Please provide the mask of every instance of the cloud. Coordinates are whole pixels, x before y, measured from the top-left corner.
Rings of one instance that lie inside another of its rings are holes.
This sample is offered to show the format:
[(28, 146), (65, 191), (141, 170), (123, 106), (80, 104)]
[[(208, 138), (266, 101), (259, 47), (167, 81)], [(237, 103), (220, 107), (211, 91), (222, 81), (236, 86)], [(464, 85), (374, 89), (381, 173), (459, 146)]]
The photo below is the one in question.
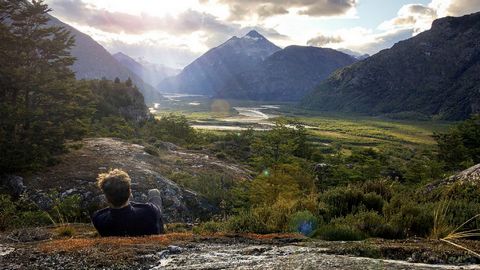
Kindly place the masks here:
[(432, 21), (438, 17), (437, 10), (431, 7), (418, 4), (411, 4), (405, 5), (399, 10), (397, 17), (383, 23), (378, 27), (383, 30), (402, 29), (413, 29), (415, 35), (428, 29), (432, 26), (431, 25)]
[(404, 5), (399, 11), (397, 17), (385, 22), (380, 25), (380, 29), (414, 29), (414, 34), (417, 34), (423, 31), (430, 29), (432, 23), (435, 19), (447, 16), (460, 16), (480, 11), (480, 0), (433, 0), (430, 4), (426, 5), (418, 4), (414, 4)]
[(168, 15), (161, 17), (152, 16), (147, 14), (136, 15), (120, 12), (115, 12), (103, 9), (99, 9), (94, 6), (89, 5), (80, 0), (51, 0), (50, 5), (54, 11), (70, 21), (78, 24), (82, 24), (91, 26), (106, 32), (115, 33), (140, 34), (152, 31), (159, 31), (179, 34), (180, 33), (188, 33), (201, 30), (222, 33), (232, 32), (236, 27), (222, 22), (212, 15), (192, 10), (187, 10), (175, 16)]
[(264, 19), (273, 16), (286, 14), (292, 11), (300, 15), (305, 15), (317, 17), (333, 16), (344, 15), (356, 7), (358, 0), (285, 0), (281, 1), (275, 0), (203, 0), (202, 3), (212, 2), (216, 2), (227, 5), (230, 10), (230, 19), (234, 21), (240, 21), (252, 17), (256, 17), (260, 19)]
[(433, 0), (429, 6), (437, 10), (440, 17), (447, 16), (459, 16), (477, 12), (480, 11), (480, 0)]
[(182, 46), (177, 46), (161, 45), (155, 40), (128, 43), (118, 39), (113, 39), (111, 40), (101, 42), (106, 49), (112, 53), (122, 52), (134, 58), (143, 58), (154, 63), (176, 68), (182, 68), (190, 63), (202, 54), (199, 52), (192, 52), (188, 47)]
[(338, 36), (333, 36), (319, 35), (307, 41), (307, 45), (320, 47), (325, 45), (330, 44), (340, 43), (344, 41), (342, 37)]

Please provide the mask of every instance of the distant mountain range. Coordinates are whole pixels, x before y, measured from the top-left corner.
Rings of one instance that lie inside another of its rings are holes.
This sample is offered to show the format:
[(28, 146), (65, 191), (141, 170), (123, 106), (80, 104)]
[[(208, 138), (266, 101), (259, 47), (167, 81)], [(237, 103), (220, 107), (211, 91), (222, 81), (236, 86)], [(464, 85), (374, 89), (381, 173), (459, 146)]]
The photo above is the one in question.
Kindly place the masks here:
[(152, 103), (163, 98), (161, 94), (153, 87), (142, 80), (139, 76), (122, 65), (103, 47), (89, 36), (81, 32), (76, 29), (52, 16), (51, 15), (50, 24), (63, 27), (69, 30), (75, 37), (76, 43), (71, 52), (73, 56), (77, 58), (72, 68), (75, 73), (77, 79), (97, 79), (106, 78), (110, 80), (113, 80), (117, 77), (124, 81), (130, 77), (135, 85), (137, 86), (144, 96), (146, 103)]
[(234, 81), (237, 75), (243, 72), (256, 68), (261, 62), (274, 53), (281, 49), (254, 30), (253, 30), (243, 37), (239, 38), (235, 36), (219, 46), (210, 50), (185, 67), (181, 73), (174, 77), (168, 78), (160, 83), (157, 88), (163, 91), (210, 95), (216, 96), (220, 93), (227, 82)]
[(136, 60), (129, 56), (121, 52), (119, 52), (113, 55), (114, 58), (125, 67), (139, 76), (142, 80), (151, 85), (157, 85), (165, 78), (177, 75), (181, 70), (171, 68), (161, 65), (157, 65), (144, 60)]
[(242, 38), (233, 37), (221, 45), (207, 52), (185, 68), (179, 75), (165, 80), (159, 84), (158, 89), (167, 92), (178, 92), (194, 94), (201, 94), (224, 98), (260, 100), (298, 101), (315, 86), (337, 69), (353, 63), (357, 60), (352, 56), (335, 50), (313, 47), (291, 46), (284, 49), (278, 47), (256, 31), (252, 30)]
[(334, 71), (340, 68), (354, 63), (356, 59), (350, 55), (331, 49), (314, 47), (294, 46), (289, 46), (282, 50), (276, 52), (260, 63), (257, 67), (240, 74), (234, 78), (234, 80), (227, 84), (219, 95), (230, 98), (256, 100), (297, 101), (301, 99), (317, 85)]
[(419, 34), (412, 38), (398, 43), (390, 49), (382, 51), (366, 59), (338, 71), (325, 81), (312, 93), (303, 99), (302, 105), (317, 110), (351, 112), (373, 114), (386, 114), (395, 116), (422, 115), (439, 119), (446, 119), (453, 120), (464, 119), (475, 113), (480, 113), (480, 12), (461, 17), (446, 17), (433, 22), (431, 30)]

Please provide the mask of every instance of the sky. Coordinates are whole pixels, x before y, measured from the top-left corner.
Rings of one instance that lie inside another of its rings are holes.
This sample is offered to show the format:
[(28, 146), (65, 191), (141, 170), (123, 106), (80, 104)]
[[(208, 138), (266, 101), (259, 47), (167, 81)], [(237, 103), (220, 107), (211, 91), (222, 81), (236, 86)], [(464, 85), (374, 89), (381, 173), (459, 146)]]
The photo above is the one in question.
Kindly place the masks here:
[(135, 58), (175, 68), (182, 68), (210, 49), (219, 45), (234, 35), (241, 37), (253, 28), (279, 46), (300, 45), (333, 48), (359, 54), (373, 54), (390, 47), (397, 42), (411, 37), (430, 28), (433, 20), (447, 16), (459, 16), (480, 11), (480, 0), (172, 0), (45, 0), (52, 9), (53, 15), (92, 37), (112, 53), (122, 52)]

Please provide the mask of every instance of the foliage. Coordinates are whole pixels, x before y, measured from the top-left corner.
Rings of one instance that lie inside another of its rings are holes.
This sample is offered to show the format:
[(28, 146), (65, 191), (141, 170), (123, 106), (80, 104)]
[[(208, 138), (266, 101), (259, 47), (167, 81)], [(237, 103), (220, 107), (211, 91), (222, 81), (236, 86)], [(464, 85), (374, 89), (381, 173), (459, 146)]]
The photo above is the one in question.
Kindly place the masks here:
[(318, 226), (319, 222), (317, 217), (313, 215), (310, 211), (306, 210), (308, 211), (303, 211), (294, 213), (290, 218), (289, 224), (290, 230), (294, 232), (301, 233), (304, 235), (308, 236), (312, 236), (316, 230)]
[(50, 220), (48, 214), (45, 212), (40, 210), (33, 204), (24, 197), (20, 197), (17, 201), (12, 200), (12, 198), (6, 195), (0, 195), (0, 205), (3, 207), (0, 207), (0, 231), (8, 230), (15, 228), (36, 226), (50, 224)]
[[(93, 112), (88, 88), (83, 84), (76, 82), (74, 75), (70, 68), (74, 61), (69, 51), (74, 44), (74, 39), (67, 30), (60, 27), (47, 25), (49, 8), (41, 1), (28, 2), (7, 0), (2, 2), (2, 16), (0, 24), (0, 95), (0, 151), (2, 155), (0, 161), (0, 171), (5, 172), (27, 169), (34, 169), (54, 162), (54, 155), (60, 153), (65, 150), (64, 141), (81, 137), (85, 132), (84, 127)], [(3, 23), (7, 19), (10, 23)]]
[(188, 145), (196, 143), (198, 139), (196, 131), (190, 126), (187, 119), (184, 115), (172, 114), (166, 114), (168, 115), (163, 115), (160, 119), (156, 119), (149, 121), (145, 124), (141, 130), (142, 137), (147, 138), (155, 138), (159, 140)]
[(48, 211), (52, 222), (55, 224), (64, 224), (68, 223), (85, 221), (89, 221), (89, 216), (82, 211), (81, 202), (81, 198), (78, 194), (65, 197), (60, 197), (57, 193), (53, 192), (50, 196), (53, 203), (52, 208)]
[(474, 164), (480, 163), (480, 115), (476, 115), (450, 129), (450, 131), (446, 133), (438, 133), (434, 136), (439, 148), (438, 154), (438, 158), (445, 162), (446, 169), (457, 170), (464, 169)]
[(252, 151), (253, 155), (252, 160), (255, 167), (262, 169), (270, 167), (276, 164), (288, 163), (294, 161), (294, 157), (300, 157), (305, 158), (310, 156), (310, 148), (306, 138), (306, 130), (300, 123), (288, 121), (280, 119), (275, 122), (275, 126), (270, 131), (258, 135), (252, 144)]
[(320, 227), (315, 233), (314, 237), (329, 241), (357, 241), (365, 239), (367, 237), (360, 231), (350, 226), (346, 225), (339, 225), (329, 224)]
[(405, 237), (415, 236), (424, 237), (429, 236), (434, 224), (434, 219), (432, 207), (425, 204), (418, 204), (412, 199), (399, 197), (401, 196), (395, 196), (385, 207), (385, 215), (395, 229), (401, 230), (401, 234)]

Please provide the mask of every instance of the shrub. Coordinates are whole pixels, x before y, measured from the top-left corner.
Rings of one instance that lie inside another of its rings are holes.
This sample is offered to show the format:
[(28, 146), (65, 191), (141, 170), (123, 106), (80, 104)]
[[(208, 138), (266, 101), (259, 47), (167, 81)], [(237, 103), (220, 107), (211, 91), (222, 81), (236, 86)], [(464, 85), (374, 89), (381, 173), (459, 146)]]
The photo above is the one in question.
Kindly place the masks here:
[(386, 221), (384, 217), (374, 211), (361, 211), (354, 215), (349, 215), (344, 218), (335, 219), (333, 222), (334, 224), (343, 225), (353, 226), (360, 231), (367, 235), (371, 237), (377, 237), (389, 239), (394, 239), (401, 238), (401, 234), (390, 225)]
[(425, 237), (429, 235), (433, 227), (433, 210), (425, 204), (416, 204), (411, 201), (402, 201), (400, 204), (394, 203), (387, 205), (385, 211), (389, 219), (389, 223), (397, 230), (401, 232), (402, 236), (406, 237), (415, 236)]
[(203, 223), (195, 229), (194, 233), (215, 233), (225, 231), (225, 224), (220, 222), (213, 221), (209, 221), (204, 223)]
[(26, 227), (46, 225), (51, 223), (49, 215), (45, 212), (40, 210), (32, 203), (22, 196), (18, 201), (13, 201), (10, 196), (4, 195), (0, 195), (0, 231), (9, 230), (9, 229)]
[(82, 211), (81, 204), (81, 197), (77, 194), (61, 198), (57, 194), (53, 193), (49, 196), (51, 196), (53, 203), (53, 207), (49, 212), (51, 219), (54, 223), (58, 223), (63, 224), (73, 222), (80, 222), (82, 221), (89, 222), (90, 218)]
[(321, 227), (315, 232), (314, 237), (324, 240), (331, 241), (357, 241), (364, 240), (366, 237), (364, 233), (353, 227), (346, 225), (336, 225), (330, 224)]
[(290, 219), (289, 226), (291, 231), (301, 233), (306, 236), (312, 236), (318, 226), (318, 219), (309, 211), (300, 211), (302, 212), (297, 212), (290, 217)]
[(151, 145), (147, 145), (146, 147), (145, 145), (144, 151), (149, 154), (153, 156), (159, 156), (159, 153), (157, 148)]
[(338, 188), (331, 189), (323, 193), (321, 196), (322, 201), (326, 204), (328, 211), (327, 211), (330, 218), (340, 217), (345, 216), (351, 213), (355, 213), (362, 209), (373, 210), (381, 213), (383, 208), (384, 202), (382, 196), (372, 192), (365, 195), (362, 190), (358, 188), (354, 187), (336, 187)]
[(75, 235), (76, 231), (74, 227), (66, 225), (62, 225), (55, 230), (58, 236), (65, 237), (71, 237)]
[(372, 192), (371, 193), (365, 194), (363, 199), (363, 203), (367, 210), (373, 210), (378, 212), (381, 213), (383, 208), (384, 202), (382, 196)]
[(350, 213), (356, 212), (358, 207), (362, 204), (363, 200), (363, 195), (362, 191), (348, 187), (349, 188), (341, 187), (331, 189), (322, 194), (321, 198), (328, 206), (328, 211), (331, 218), (345, 216)]
[(389, 201), (391, 199), (393, 191), (391, 185), (385, 180), (380, 180), (376, 181), (368, 181), (363, 184), (363, 189), (364, 193), (372, 193), (372, 192), (381, 196), (385, 201)]
[(243, 211), (236, 215), (231, 217), (227, 220), (226, 227), (227, 231), (238, 233), (246, 232), (263, 233), (268, 233), (267, 226), (260, 219), (256, 214), (249, 210)]

